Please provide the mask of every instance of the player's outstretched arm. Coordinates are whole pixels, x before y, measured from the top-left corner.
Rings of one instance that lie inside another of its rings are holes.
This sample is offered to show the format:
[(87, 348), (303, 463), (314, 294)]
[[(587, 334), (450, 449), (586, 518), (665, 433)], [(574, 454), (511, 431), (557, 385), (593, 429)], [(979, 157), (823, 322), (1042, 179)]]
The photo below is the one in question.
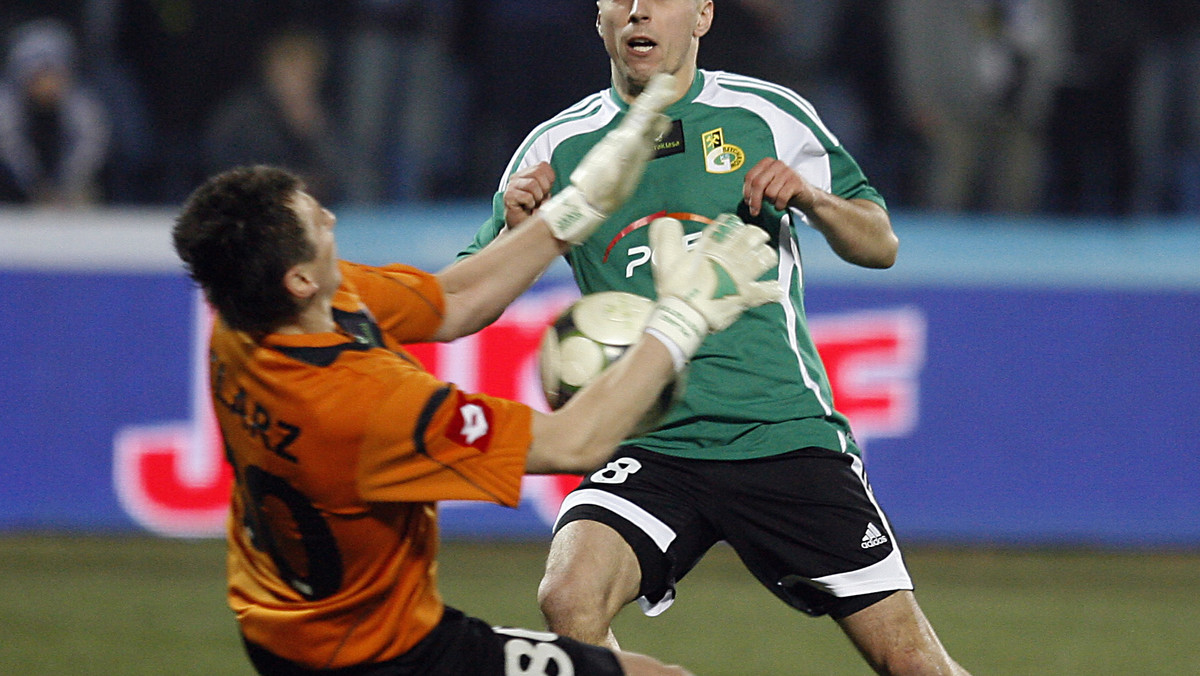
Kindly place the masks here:
[(660, 219), (650, 226), (656, 257), (655, 273), (659, 296), (642, 338), (606, 371), (570, 399), (562, 408), (551, 414), (535, 413), (533, 442), (526, 463), (530, 473), (586, 472), (597, 467), (632, 430), (656, 401), (660, 392), (697, 350), (706, 335), (731, 325), (743, 311), (778, 298), (780, 291), (776, 281), (756, 281), (778, 261), (762, 229), (745, 225), (733, 215), (723, 215), (706, 228), (693, 251), (684, 251), (682, 226), (673, 219)]
[(655, 77), (634, 103), (620, 124), (591, 149), (571, 175), (569, 185), (542, 205), (531, 221), (509, 235), (497, 239), (477, 253), (455, 263), (438, 273), (446, 299), (446, 315), (434, 340), (451, 340), (477, 331), (490, 323), (540, 276), (554, 259), (572, 245), (584, 241), (613, 211), (621, 206), (635, 190), (653, 153), (654, 141), (669, 123), (661, 113), (675, 96), (672, 76), (664, 74)]

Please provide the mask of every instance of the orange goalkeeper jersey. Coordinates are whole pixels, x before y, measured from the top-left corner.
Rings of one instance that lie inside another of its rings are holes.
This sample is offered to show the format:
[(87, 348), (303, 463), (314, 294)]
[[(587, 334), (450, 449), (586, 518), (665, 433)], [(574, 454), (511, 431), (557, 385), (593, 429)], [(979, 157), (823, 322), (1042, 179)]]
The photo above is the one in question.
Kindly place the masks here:
[(228, 538), (229, 601), (248, 640), (284, 658), (312, 668), (330, 668), (382, 661), (404, 654), (439, 622), (444, 607), (436, 587), (437, 501), (449, 499), (481, 500), (516, 506), (531, 434), (531, 411), (522, 404), (461, 391), (426, 372), (400, 345), (427, 340), (440, 325), (443, 307), (442, 291), (433, 275), (406, 266), (370, 267), (342, 262), (344, 281), (333, 303), (337, 332), (301, 335), (274, 334), (257, 341), (216, 321), (212, 335), (211, 382), (216, 413), (235, 478)]

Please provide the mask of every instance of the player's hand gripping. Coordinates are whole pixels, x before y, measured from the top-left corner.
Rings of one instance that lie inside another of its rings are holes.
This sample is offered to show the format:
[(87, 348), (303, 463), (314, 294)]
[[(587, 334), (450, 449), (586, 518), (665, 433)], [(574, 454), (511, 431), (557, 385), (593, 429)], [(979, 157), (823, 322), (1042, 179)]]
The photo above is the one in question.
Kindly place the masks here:
[(647, 324), (648, 331), (678, 347), (679, 352), (672, 351), (678, 367), (695, 353), (708, 333), (722, 330), (734, 322), (744, 310), (778, 299), (781, 291), (776, 280), (756, 281), (763, 273), (776, 265), (779, 256), (767, 243), (767, 234), (761, 228), (745, 225), (733, 214), (723, 214), (705, 229), (692, 251), (684, 250), (682, 224), (673, 218), (660, 218), (651, 223), (649, 236), (654, 255), (653, 264), (658, 301)]
[(575, 244), (583, 242), (597, 227), (633, 193), (652, 155), (656, 139), (669, 128), (669, 120), (660, 113), (675, 99), (674, 77), (668, 74), (658, 74), (653, 77), (641, 94), (635, 99), (621, 123), (593, 147), (570, 175), (570, 185), (542, 205), (540, 213), (557, 239)]

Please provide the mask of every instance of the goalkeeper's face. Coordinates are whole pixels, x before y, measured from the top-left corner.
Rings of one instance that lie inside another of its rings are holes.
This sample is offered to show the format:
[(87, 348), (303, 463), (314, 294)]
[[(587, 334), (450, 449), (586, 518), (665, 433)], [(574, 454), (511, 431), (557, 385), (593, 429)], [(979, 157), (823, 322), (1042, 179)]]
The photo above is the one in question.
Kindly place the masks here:
[(334, 214), (306, 192), (298, 191), (293, 197), (290, 204), (313, 249), (314, 255), (312, 259), (299, 264), (292, 269), (301, 269), (312, 286), (315, 293), (331, 299), (342, 280), (338, 259), (334, 228), (336, 221)]
[(628, 97), (636, 96), (654, 74), (662, 72), (675, 75), (686, 84), (690, 84), (696, 65), (699, 40), (710, 28), (713, 14), (713, 0), (598, 0), (597, 28), (612, 62), (613, 78), (618, 90)]

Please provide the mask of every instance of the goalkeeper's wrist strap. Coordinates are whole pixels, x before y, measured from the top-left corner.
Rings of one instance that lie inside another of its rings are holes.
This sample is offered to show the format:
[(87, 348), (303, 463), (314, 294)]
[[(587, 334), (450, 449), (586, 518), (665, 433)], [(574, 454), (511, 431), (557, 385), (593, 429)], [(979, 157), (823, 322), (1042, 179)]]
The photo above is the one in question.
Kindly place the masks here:
[(678, 297), (669, 296), (660, 299), (651, 314), (644, 331), (656, 337), (666, 345), (674, 360), (677, 371), (681, 370), (686, 363), (697, 350), (708, 332), (708, 324), (704, 316)]
[(648, 327), (643, 331), (648, 334), (657, 339), (668, 351), (673, 361), (674, 369), (677, 374), (681, 372), (686, 366), (688, 362), (688, 357), (684, 353), (681, 347), (668, 337), (662, 332), (652, 327)]
[(556, 239), (576, 245), (585, 241), (596, 228), (607, 216), (589, 204), (581, 190), (574, 185), (570, 185), (552, 197), (540, 207), (539, 213), (545, 221)]

